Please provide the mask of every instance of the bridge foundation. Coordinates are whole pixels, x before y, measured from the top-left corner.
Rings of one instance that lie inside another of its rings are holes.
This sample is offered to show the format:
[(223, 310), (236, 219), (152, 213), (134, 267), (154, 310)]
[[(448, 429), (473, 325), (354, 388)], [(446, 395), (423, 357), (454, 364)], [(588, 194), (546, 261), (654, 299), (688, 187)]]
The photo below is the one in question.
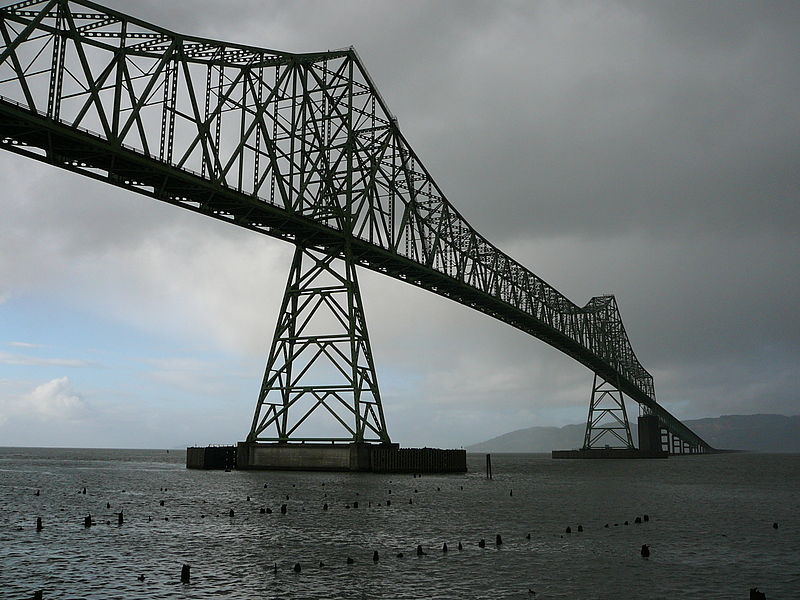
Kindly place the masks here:
[(465, 450), (426, 448), (401, 448), (396, 444), (376, 444), (356, 443), (342, 444), (320, 443), (276, 443), (272, 444), (241, 442), (237, 446), (198, 448), (187, 448), (187, 468), (201, 469), (287, 470), (391, 473), (462, 473), (467, 471)]
[(237, 469), (336, 471), (369, 471), (369, 445), (355, 443), (345, 444), (305, 443), (267, 444), (240, 442), (237, 446)]

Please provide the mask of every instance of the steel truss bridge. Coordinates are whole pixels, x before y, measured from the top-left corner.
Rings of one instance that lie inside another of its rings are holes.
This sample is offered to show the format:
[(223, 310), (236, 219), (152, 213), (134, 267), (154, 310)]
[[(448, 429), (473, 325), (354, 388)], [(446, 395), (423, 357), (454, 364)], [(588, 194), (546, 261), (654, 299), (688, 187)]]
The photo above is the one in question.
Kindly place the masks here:
[[(0, 142), (4, 149), (294, 244), (296, 251), (249, 440), (297, 440), (297, 427), (316, 412), (331, 413), (347, 433), (341, 440), (388, 441), (354, 266), (379, 272), (476, 309), (548, 343), (595, 372), (587, 431), (587, 446), (607, 434), (630, 444), (622, 393), (637, 402), (644, 413), (657, 416), (670, 451), (703, 452), (712, 448), (656, 401), (653, 379), (634, 354), (613, 296), (597, 296), (581, 308), (479, 234), (450, 203), (407, 141), (354, 49), (295, 54), (178, 34), (85, 0), (28, 0), (0, 8)], [(344, 380), (336, 385), (301, 381), (324, 358)], [(337, 332), (322, 334), (303, 330), (325, 308)]]

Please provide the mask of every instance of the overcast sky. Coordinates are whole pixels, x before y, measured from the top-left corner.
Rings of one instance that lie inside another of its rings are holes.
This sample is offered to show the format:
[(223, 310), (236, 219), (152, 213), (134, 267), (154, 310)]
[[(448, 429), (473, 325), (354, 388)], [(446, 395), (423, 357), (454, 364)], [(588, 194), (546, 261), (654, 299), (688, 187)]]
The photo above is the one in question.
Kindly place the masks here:
[[(596, 294), (615, 293), (635, 352), (655, 379), (657, 399), (680, 419), (754, 413), (800, 414), (800, 234), (800, 2), (320, 2), (114, 1), (106, 4), (178, 32), (297, 52), (355, 46), (409, 141), (449, 199), (478, 231), (580, 305)], [(0, 445), (134, 447), (172, 447), (241, 441), (248, 431), (292, 253), (290, 245), (2, 151), (0, 169)], [(593, 374), (540, 341), (464, 307), (372, 272), (359, 272), (390, 435), (403, 445), (462, 446), (524, 427), (582, 422), (586, 416)]]

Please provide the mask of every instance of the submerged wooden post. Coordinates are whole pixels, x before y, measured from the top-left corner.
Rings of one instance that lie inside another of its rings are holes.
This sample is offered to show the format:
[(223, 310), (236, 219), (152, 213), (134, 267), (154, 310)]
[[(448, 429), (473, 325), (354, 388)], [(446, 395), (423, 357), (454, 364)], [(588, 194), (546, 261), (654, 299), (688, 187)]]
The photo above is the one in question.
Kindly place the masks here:
[(486, 478), (489, 479), (493, 479), (491, 460), (491, 456), (490, 454), (486, 454)]

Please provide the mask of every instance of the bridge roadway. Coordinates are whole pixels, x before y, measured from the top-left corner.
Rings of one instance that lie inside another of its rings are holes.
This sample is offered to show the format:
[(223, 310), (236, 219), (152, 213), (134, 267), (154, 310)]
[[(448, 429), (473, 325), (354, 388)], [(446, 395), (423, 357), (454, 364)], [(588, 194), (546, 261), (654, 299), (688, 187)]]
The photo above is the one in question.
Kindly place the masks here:
[[(0, 8), (0, 26), (5, 44), (0, 49), (0, 143), (4, 149), (269, 236), (349, 257), (357, 264), (464, 304), (539, 338), (588, 367), (659, 418), (661, 426), (700, 452), (712, 448), (656, 401), (652, 379), (633, 353), (613, 296), (595, 297), (582, 309), (479, 235), (446, 199), (410, 148), (353, 49), (301, 56), (178, 35), (85, 1), (31, 1)], [(276, 70), (267, 99), (252, 86), (238, 101), (231, 101), (232, 89), (240, 85), (241, 73), (257, 74), (261, 85), (265, 68)], [(234, 129), (239, 135), (234, 150), (224, 150), (220, 137), (224, 115), (232, 106), (242, 114)], [(147, 85), (137, 91), (123, 62), (154, 58), (161, 61), (139, 69)], [(192, 91), (192, 67), (207, 68), (204, 112), (200, 91)], [(158, 84), (164, 89), (158, 112), (162, 124), (144, 112)], [(59, 70), (73, 78), (82, 71), (87, 79), (70, 95), (63, 93), (65, 75), (52, 75)], [(112, 56), (104, 69), (89, 67), (88, 48)], [(188, 121), (195, 137), (180, 139), (174, 121)], [(35, 93), (34, 77), (46, 78), (47, 103)], [(182, 86), (195, 108), (192, 116), (179, 96)], [(50, 70), (32, 68), (43, 55), (51, 65)], [(126, 115), (122, 115), (121, 97), (130, 96)], [(68, 111), (66, 98), (81, 100)], [(103, 129), (102, 134), (88, 129), (88, 124)], [(216, 91), (211, 77), (217, 70)], [(120, 46), (108, 46), (108, 37)]]

